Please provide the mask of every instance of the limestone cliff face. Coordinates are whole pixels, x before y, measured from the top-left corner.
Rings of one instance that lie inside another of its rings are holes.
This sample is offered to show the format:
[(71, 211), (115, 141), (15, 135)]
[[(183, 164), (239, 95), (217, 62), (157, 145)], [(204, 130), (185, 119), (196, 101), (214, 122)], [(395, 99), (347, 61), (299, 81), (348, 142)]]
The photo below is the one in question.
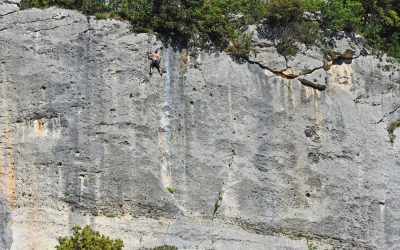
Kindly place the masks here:
[(168, 72), (165, 76), (148, 76), (146, 52), (163, 45), (147, 34), (132, 34), (127, 23), (112, 20), (98, 21), (73, 11), (57, 9), (19, 11), (16, 3), (0, 1), (0, 249), (52, 249), (57, 244), (56, 237), (70, 233), (71, 226), (89, 224), (104, 233), (124, 239), (126, 250), (167, 244), (190, 249), (307, 249), (307, 242), (323, 249), (400, 249), (400, 139), (390, 143), (386, 129), (388, 123), (400, 116), (400, 64), (360, 53), (350, 46), (328, 63), (317, 52), (307, 51), (296, 58), (281, 58), (259, 38), (260, 53), (250, 58), (251, 63), (237, 64), (226, 54), (187, 53), (164, 47), (162, 64)]

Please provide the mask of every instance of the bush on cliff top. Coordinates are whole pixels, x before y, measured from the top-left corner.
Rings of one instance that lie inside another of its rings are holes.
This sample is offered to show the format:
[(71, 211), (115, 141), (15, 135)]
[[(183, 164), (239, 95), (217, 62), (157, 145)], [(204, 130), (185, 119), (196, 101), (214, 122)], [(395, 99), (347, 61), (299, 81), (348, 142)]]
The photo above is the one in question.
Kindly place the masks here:
[[(327, 31), (331, 34), (341, 30), (361, 33), (366, 39), (367, 43), (376, 51), (383, 51), (394, 57), (400, 57), (400, 1), (394, 0), (267, 0), (126, 0), (22, 0), (21, 7), (26, 8), (34, 7), (43, 8), (48, 6), (55, 5), (66, 8), (77, 9), (87, 14), (95, 14), (100, 18), (110, 17), (125, 19), (131, 21), (134, 30), (141, 32), (156, 32), (172, 39), (179, 40), (182, 44), (202, 47), (206, 46), (221, 50), (226, 49), (239, 57), (245, 57), (251, 49), (246, 42), (249, 36), (244, 33), (249, 24), (267, 23), (275, 28), (278, 35), (278, 45), (282, 54), (289, 54), (296, 51), (294, 47), (296, 42), (311, 44), (317, 43), (319, 31)], [(313, 18), (308, 17), (303, 13), (309, 13)], [(244, 44), (239, 41), (244, 40)]]

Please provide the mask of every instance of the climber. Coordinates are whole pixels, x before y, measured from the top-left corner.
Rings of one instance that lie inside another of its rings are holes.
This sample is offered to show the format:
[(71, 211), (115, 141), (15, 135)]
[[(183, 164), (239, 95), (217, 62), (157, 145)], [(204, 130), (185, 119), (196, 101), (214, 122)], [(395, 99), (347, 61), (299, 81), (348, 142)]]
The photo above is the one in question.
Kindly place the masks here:
[(160, 67), (161, 55), (158, 49), (156, 49), (155, 52), (148, 52), (148, 59), (152, 60), (151, 61), (150, 64), (150, 68), (149, 72), (150, 76), (152, 73), (152, 69), (155, 68), (157, 69), (161, 77), (163, 75), (163, 71)]

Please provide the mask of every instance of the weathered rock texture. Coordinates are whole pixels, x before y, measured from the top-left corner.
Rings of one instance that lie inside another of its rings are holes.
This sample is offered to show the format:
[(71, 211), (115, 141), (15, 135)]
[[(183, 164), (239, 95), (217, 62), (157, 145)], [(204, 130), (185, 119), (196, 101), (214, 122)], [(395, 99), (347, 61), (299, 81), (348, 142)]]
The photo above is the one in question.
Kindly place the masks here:
[(160, 245), (165, 243), (191, 249), (307, 249), (307, 241), (323, 249), (400, 249), (400, 139), (390, 144), (386, 128), (388, 123), (400, 116), (399, 64), (370, 56), (344, 57), (323, 69), (318, 54), (307, 63), (308, 53), (287, 61), (277, 58), (278, 68), (292, 67), (302, 78), (290, 80), (261, 67), (270, 57), (265, 53), (257, 63), (237, 64), (227, 55), (198, 53), (194, 58), (168, 47), (163, 50), (163, 65), (168, 71), (167, 75), (148, 78), (146, 52), (162, 45), (146, 34), (132, 34), (127, 23), (112, 20), (98, 21), (75, 12), (58, 9), (17, 11), (13, 2), (0, 2), (0, 103), (0, 249), (51, 249), (57, 244), (56, 237), (67, 234), (73, 225), (90, 224), (104, 233), (123, 239), (127, 249)]

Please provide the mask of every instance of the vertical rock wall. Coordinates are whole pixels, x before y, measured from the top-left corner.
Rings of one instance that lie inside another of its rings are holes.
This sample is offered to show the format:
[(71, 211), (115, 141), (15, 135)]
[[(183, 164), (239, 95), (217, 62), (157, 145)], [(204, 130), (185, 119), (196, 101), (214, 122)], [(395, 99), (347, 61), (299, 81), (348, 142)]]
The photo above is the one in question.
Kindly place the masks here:
[[(163, 65), (168, 73), (162, 77), (155, 74), (149, 78), (146, 52), (163, 45), (148, 35), (131, 33), (127, 23), (112, 20), (98, 21), (73, 11), (57, 9), (18, 11), (17, 4), (1, 2), (0, 18), (0, 249), (51, 249), (57, 244), (56, 237), (70, 233), (71, 226), (89, 224), (103, 232), (123, 239), (128, 249), (168, 244), (189, 248), (210, 249), (307, 249), (307, 242), (321, 248), (364, 249), (396, 249), (400, 247), (399, 234), (399, 139), (390, 144), (386, 128), (388, 123), (400, 116), (399, 87), (399, 63), (366, 55), (335, 61), (326, 70), (318, 63), (300, 63), (309, 57), (319, 62), (322, 58), (305, 53), (301, 58), (291, 58), (279, 73), (271, 68), (270, 54), (264, 54), (252, 63), (237, 64), (225, 53), (208, 54), (200, 51), (178, 51), (171, 48), (163, 48)], [(314, 65), (319, 69), (303, 70)], [(281, 78), (291, 71), (289, 77), (294, 79)]]

